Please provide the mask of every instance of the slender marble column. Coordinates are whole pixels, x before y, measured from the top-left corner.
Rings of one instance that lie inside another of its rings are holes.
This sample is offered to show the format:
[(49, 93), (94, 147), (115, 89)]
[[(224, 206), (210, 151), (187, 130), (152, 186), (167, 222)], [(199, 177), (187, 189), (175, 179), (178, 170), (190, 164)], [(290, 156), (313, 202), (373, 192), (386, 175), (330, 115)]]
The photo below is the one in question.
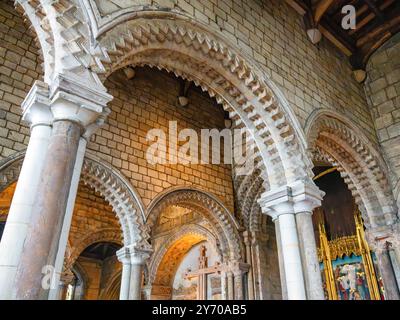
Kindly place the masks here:
[(240, 270), (234, 272), (234, 294), (235, 300), (242, 300), (244, 299), (243, 292), (243, 272)]
[(13, 198), (7, 221), (0, 246), (0, 300), (7, 299), (12, 299), (13, 295), (14, 281), (18, 266), (20, 262), (33, 208), (34, 202), (37, 196), (37, 192), (42, 170), (45, 162), (45, 156), (51, 133), (51, 129), (52, 115), (49, 107), (48, 90), (45, 84), (38, 81), (37, 80), (22, 104), (23, 112), (23, 119), (31, 124), (31, 133), (29, 142)]
[(121, 249), (117, 252), (117, 253), (118, 260), (122, 263), (122, 272), (121, 281), (120, 296), (120, 300), (129, 300), (129, 296), (131, 276), (131, 261), (130, 256), (128, 251), (125, 247)]
[(133, 264), (131, 264), (131, 268), (130, 289), (130, 293), (129, 300), (141, 300), (141, 292), (142, 278), (143, 264), (137, 263)]
[(222, 271), (220, 276), (221, 278), (221, 294), (222, 300), (228, 300), (227, 285), (227, 276), (225, 271)]
[(228, 300), (234, 300), (234, 277), (232, 272), (230, 271), (228, 271), (227, 274), (227, 280), (228, 296)]
[(297, 233), (295, 215), (290, 213), (286, 214), (282, 214), (278, 216), (279, 223), (282, 253), (285, 271), (287, 289), (288, 299), (291, 300), (306, 300), (306, 295), (301, 257), (299, 243)]
[(306, 212), (300, 212), (296, 213), (297, 230), (298, 232), (301, 250), (301, 255), (303, 264), (307, 293), (307, 298), (310, 300), (324, 300), (324, 295), (318, 257), (312, 218), (312, 212)]
[(276, 219), (272, 219), (275, 225), (275, 230), (277, 246), (278, 257), (279, 267), (279, 271), (281, 284), (282, 298), (284, 300), (288, 300), (287, 290), (286, 279), (286, 275), (285, 271), (283, 255), (282, 250), (280, 232), (279, 221), (276, 217)]
[(244, 234), (244, 238), (246, 253), (246, 261), (250, 266), (248, 273), (247, 283), (248, 289), (248, 298), (249, 300), (253, 300), (255, 299), (254, 292), (254, 287), (253, 270), (252, 257), (251, 242), (249, 238), (249, 234), (246, 230)]
[(129, 300), (141, 300), (142, 277), (143, 273), (143, 268), (146, 261), (149, 257), (151, 251), (148, 249), (139, 249), (134, 246), (129, 247), (131, 260), (131, 268), (130, 285)]

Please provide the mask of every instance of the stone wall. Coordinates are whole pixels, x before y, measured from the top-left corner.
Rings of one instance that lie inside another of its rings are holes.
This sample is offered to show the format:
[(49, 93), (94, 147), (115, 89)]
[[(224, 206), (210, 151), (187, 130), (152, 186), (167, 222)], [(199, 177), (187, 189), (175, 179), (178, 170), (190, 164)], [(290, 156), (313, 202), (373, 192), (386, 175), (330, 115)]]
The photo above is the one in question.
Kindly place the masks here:
[(252, 57), (281, 90), (290, 103), (302, 126), (311, 112), (317, 108), (324, 108), (333, 109), (343, 113), (365, 130), (370, 139), (376, 139), (374, 130), (362, 86), (353, 79), (351, 67), (347, 58), (335, 47), (325, 39), (316, 47), (308, 40), (301, 16), (286, 4), (285, 0), (271, 0), (267, 1), (255, 0), (244, 1), (238, 0), (144, 0), (125, 1), (107, 0), (96, 0), (101, 15), (104, 16), (137, 5), (136, 10), (143, 9), (139, 5), (159, 7), (167, 11), (172, 9), (190, 16), (196, 21), (209, 26), (225, 37), (242, 52)]
[(177, 98), (179, 94), (179, 83), (178, 79), (165, 73), (148, 68), (138, 69), (134, 79), (127, 81), (123, 73), (119, 72), (110, 78), (106, 84), (114, 98), (110, 105), (112, 111), (108, 118), (104, 127), (93, 137), (88, 145), (88, 149), (92, 150), (101, 158), (110, 163), (127, 177), (138, 192), (146, 206), (161, 192), (169, 188), (177, 186), (192, 186), (208, 191), (219, 197), (222, 202), (233, 212), (233, 195), (230, 165), (198, 164), (185, 165), (179, 164), (161, 164), (151, 165), (146, 158), (146, 152), (153, 141), (148, 141), (146, 137), (149, 130), (154, 129), (162, 129), (168, 137), (169, 131), (169, 121), (177, 121), (177, 129), (191, 128), (197, 131), (200, 138), (200, 129), (212, 128), (223, 129), (224, 125), (223, 109), (205, 94), (193, 87), (189, 91), (190, 104), (186, 107), (177, 107)]
[(365, 89), (369, 104), (370, 109), (373, 116), (375, 126), (384, 157), (389, 167), (390, 172), (389, 176), (399, 204), (400, 204), (400, 198), (399, 194), (400, 190), (400, 33), (389, 41), (375, 53), (371, 57), (367, 66), (368, 77), (365, 83)]
[[(70, 245), (74, 247), (80, 244), (84, 239), (90, 235), (105, 229), (110, 229), (121, 230), (121, 229), (118, 219), (113, 211), (112, 207), (105, 201), (103, 197), (90, 188), (81, 183), (80, 183), (76, 199), (70, 231), (69, 238)], [(122, 236), (122, 230), (119, 234)], [(88, 243), (89, 246), (92, 243)]]
[(20, 105), (35, 80), (42, 77), (41, 61), (39, 60), (38, 50), (32, 37), (23, 23), (23, 18), (15, 11), (12, 0), (0, 1), (0, 160), (9, 156), (19, 150), (25, 149), (29, 139), (29, 129), (25, 124), (21, 122), (21, 110)]
[(100, 261), (92, 259), (87, 258), (79, 257), (78, 261), (81, 267), (84, 271), (87, 276), (84, 291), (83, 300), (97, 300), (99, 296), (100, 287), (101, 283), (102, 265)]

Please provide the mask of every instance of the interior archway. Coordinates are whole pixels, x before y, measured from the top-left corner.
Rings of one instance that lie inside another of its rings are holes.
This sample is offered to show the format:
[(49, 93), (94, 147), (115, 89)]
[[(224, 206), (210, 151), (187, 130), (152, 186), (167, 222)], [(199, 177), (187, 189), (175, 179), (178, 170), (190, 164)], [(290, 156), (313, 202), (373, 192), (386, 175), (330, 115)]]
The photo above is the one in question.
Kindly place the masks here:
[[(311, 162), (303, 156), (304, 142), (286, 103), (282, 101), (282, 95), (275, 95), (269, 86), (264, 74), (245, 58), (236, 53), (223, 39), (202, 29), (199, 25), (189, 23), (176, 14), (175, 21), (164, 19), (135, 19), (114, 26), (100, 37), (100, 43), (107, 50), (110, 60), (105, 62), (107, 71), (106, 76), (119, 69), (128, 66), (152, 66), (172, 72), (178, 76), (193, 82), (218, 100), (230, 115), (236, 127), (247, 129), (253, 141), (255, 166), (261, 170), (261, 174), (265, 182), (265, 188), (272, 188), (289, 184), (299, 179), (309, 179), (311, 175)], [(115, 37), (118, 32), (120, 41)]]
[(396, 219), (396, 205), (390, 190), (385, 163), (374, 147), (375, 143), (369, 140), (361, 130), (350, 125), (344, 116), (330, 111), (317, 111), (310, 118), (306, 127), (306, 131), (311, 149), (314, 153), (314, 159), (323, 161), (337, 167), (353, 195), (358, 206), (363, 215), (366, 225), (372, 228), (392, 224)]

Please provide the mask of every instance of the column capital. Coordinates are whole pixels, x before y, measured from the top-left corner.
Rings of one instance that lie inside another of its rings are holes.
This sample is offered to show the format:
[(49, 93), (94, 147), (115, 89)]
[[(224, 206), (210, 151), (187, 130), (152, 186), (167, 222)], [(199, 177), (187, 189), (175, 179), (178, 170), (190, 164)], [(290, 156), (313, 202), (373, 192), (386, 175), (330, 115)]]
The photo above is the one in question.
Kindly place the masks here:
[(310, 181), (299, 181), (292, 185), (291, 186), (292, 193), (294, 205), (294, 209), (295, 213), (301, 213), (303, 212), (312, 213), (313, 210), (321, 205), (322, 200), (325, 193), (318, 188), (313, 181), (309, 180)]
[(116, 253), (118, 261), (119, 261), (123, 264), (130, 264), (131, 262), (129, 250), (127, 247), (123, 247), (116, 252)]
[(62, 272), (60, 276), (60, 282), (65, 286), (69, 284), (71, 284), (75, 277), (72, 271), (71, 270), (67, 270), (63, 272)]
[(322, 199), (325, 193), (320, 190), (312, 181), (297, 181), (295, 183), (270, 190), (263, 193), (258, 201), (261, 207), (263, 213), (270, 215), (274, 221), (279, 215), (286, 214), (294, 214), (302, 212), (312, 212), (313, 209), (321, 205)]
[(93, 133), (98, 127), (104, 123), (104, 120), (110, 112), (107, 103), (111, 101), (113, 97), (105, 91), (103, 86), (94, 86), (84, 83), (79, 79), (71, 75), (58, 74), (53, 81), (49, 93), (49, 98), (51, 102), (51, 110), (54, 117), (54, 121), (61, 120), (67, 120), (79, 123), (83, 128), (87, 136)]
[(247, 230), (246, 230), (242, 232), (245, 245), (250, 245), (251, 243), (251, 233)]
[(152, 252), (152, 249), (147, 246), (137, 245), (138, 244), (134, 244), (127, 247), (129, 250), (132, 265), (143, 265), (150, 256)]
[(50, 126), (53, 120), (53, 116), (50, 108), (49, 89), (46, 83), (36, 80), (21, 105), (23, 112), (22, 119), (28, 122), (31, 126), (40, 125), (46, 125)]
[(241, 261), (237, 261), (235, 260), (230, 262), (230, 271), (234, 274), (232, 275), (236, 276), (240, 275), (249, 271), (250, 265), (250, 264)]

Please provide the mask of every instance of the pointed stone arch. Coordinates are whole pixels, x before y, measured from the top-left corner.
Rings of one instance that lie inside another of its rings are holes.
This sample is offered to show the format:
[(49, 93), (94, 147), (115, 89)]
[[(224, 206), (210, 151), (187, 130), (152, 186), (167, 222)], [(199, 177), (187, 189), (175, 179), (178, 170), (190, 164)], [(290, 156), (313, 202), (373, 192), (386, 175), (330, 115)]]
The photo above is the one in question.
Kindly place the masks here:
[(241, 260), (244, 256), (244, 249), (241, 237), (239, 233), (240, 226), (234, 217), (224, 205), (217, 198), (210, 194), (197, 189), (181, 187), (182, 188), (174, 188), (161, 194), (153, 200), (148, 209), (148, 214), (146, 222), (149, 229), (153, 228), (164, 209), (172, 205), (176, 205), (193, 210), (199, 213), (209, 222), (214, 234), (217, 234), (222, 253), (224, 260)]
[(374, 227), (392, 224), (396, 219), (396, 206), (387, 177), (387, 171), (385, 162), (380, 155), (374, 142), (367, 138), (363, 131), (352, 124), (342, 115), (332, 111), (319, 109), (313, 112), (307, 121), (305, 131), (307, 136), (310, 149), (316, 158), (323, 159), (332, 165), (337, 167), (353, 195), (363, 214), (366, 225)]

